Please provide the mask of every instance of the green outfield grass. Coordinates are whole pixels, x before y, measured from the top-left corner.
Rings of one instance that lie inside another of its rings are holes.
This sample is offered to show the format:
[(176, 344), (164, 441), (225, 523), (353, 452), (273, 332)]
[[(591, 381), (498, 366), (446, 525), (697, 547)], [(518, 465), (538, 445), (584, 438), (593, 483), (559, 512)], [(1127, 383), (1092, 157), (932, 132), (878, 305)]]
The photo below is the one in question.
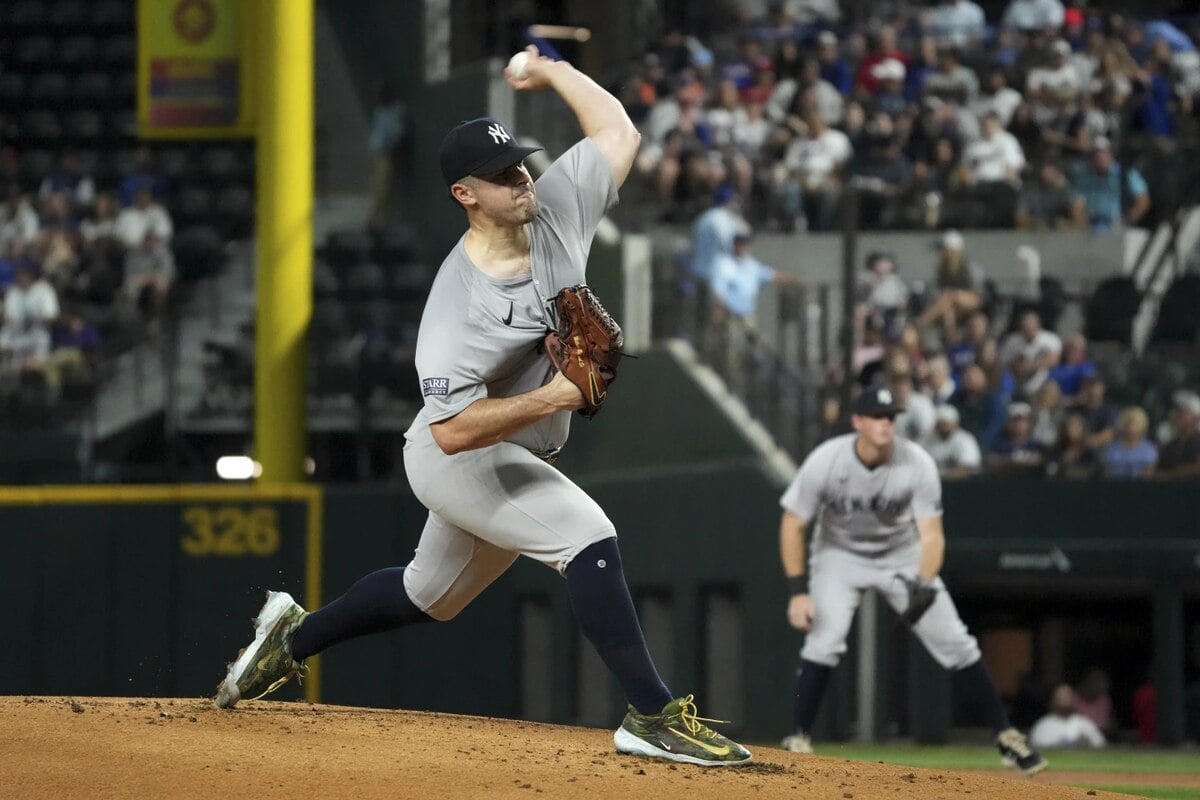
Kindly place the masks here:
[[(818, 744), (814, 747), (818, 755), (932, 768), (963, 769), (1001, 769), (1001, 764), (995, 748), (986, 746), (922, 746), (900, 745)], [(1065, 770), (1146, 773), (1171, 773), (1200, 775), (1200, 752), (1179, 750), (1148, 750), (1128, 748), (1108, 748), (1098, 751), (1052, 751), (1045, 753), (1052, 767)]]
[[(987, 746), (924, 746), (904, 745), (818, 744), (815, 749), (817, 755), (936, 769), (1003, 769), (995, 748)], [(1099, 751), (1053, 751), (1045, 753), (1053, 769), (1070, 771), (1200, 775), (1200, 752), (1179, 750), (1150, 750), (1130, 748), (1110, 748)], [(1200, 800), (1200, 789), (1146, 785), (1089, 785), (1085, 788), (1117, 792), (1160, 800)]]

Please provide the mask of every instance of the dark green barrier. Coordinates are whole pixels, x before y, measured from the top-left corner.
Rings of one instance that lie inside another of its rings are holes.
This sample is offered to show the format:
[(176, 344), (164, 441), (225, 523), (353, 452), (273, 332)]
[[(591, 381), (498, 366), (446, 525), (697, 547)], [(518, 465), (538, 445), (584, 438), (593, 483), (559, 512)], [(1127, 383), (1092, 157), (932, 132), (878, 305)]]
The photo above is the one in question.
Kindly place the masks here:
[(319, 492), (309, 487), (264, 491), (234, 487), (63, 487), (0, 491), (0, 586), (6, 656), (0, 660), (0, 693), (45, 694), (184, 696), (211, 694), (224, 665), (250, 637), (249, 620), (261, 604), (263, 590), (273, 587), (318, 598), (320, 589), (306, 590), (306, 578), (319, 575), (319, 562), (306, 563), (309, 542), (319, 543)]

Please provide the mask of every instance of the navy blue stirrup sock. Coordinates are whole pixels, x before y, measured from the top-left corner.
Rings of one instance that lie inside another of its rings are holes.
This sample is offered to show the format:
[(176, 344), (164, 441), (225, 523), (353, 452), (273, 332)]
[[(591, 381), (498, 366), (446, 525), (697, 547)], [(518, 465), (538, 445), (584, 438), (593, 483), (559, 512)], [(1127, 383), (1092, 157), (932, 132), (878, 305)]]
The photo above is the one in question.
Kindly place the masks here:
[(631, 705), (643, 714), (656, 715), (673, 699), (651, 660), (625, 579), (616, 538), (610, 537), (588, 546), (573, 559), (565, 573), (569, 595), (576, 618), (583, 632), (621, 684)]
[(998, 733), (1012, 726), (1001, 701), (993, 680), (982, 658), (956, 672), (965, 690), (969, 693), (973, 705), (984, 712), (994, 732)]
[(831, 667), (802, 659), (796, 674), (793, 708), (793, 726), (796, 733), (810, 735), (824, 693), (832, 672)]
[(404, 567), (393, 567), (376, 571), (361, 578), (336, 600), (308, 615), (296, 632), (292, 646), (294, 659), (300, 660), (348, 639), (414, 623), (427, 622), (433, 619), (418, 608), (407, 595), (403, 582)]

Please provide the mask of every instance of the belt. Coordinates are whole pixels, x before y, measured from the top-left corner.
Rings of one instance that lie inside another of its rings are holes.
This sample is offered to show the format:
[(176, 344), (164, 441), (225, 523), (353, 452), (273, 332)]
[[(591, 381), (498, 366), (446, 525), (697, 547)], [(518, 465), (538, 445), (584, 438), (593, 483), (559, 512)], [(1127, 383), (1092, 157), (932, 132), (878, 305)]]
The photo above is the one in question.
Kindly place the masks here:
[(558, 454), (561, 450), (561, 446), (543, 450), (535, 450), (529, 447), (529, 450), (533, 455), (549, 464), (553, 465), (557, 459)]

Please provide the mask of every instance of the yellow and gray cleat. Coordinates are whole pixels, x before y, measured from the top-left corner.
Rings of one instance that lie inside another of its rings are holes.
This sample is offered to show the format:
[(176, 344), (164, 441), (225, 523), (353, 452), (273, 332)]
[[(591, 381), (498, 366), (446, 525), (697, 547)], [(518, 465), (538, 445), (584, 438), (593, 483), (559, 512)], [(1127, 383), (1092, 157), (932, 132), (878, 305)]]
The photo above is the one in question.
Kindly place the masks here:
[(238, 657), (229, 667), (226, 676), (217, 687), (215, 702), (219, 708), (232, 708), (241, 699), (254, 700), (276, 690), (294, 676), (302, 680), (307, 671), (304, 664), (293, 659), (291, 646), (294, 633), (307, 614), (287, 592), (268, 592), (266, 602), (254, 623), (255, 637), (252, 643), (241, 651)]
[(642, 715), (631, 706), (622, 724), (614, 734), (614, 743), (619, 752), (706, 766), (729, 766), (749, 763), (752, 759), (750, 752), (740, 745), (704, 725), (703, 722), (716, 722), (698, 716), (693, 696), (689, 695), (669, 702), (658, 715)]

